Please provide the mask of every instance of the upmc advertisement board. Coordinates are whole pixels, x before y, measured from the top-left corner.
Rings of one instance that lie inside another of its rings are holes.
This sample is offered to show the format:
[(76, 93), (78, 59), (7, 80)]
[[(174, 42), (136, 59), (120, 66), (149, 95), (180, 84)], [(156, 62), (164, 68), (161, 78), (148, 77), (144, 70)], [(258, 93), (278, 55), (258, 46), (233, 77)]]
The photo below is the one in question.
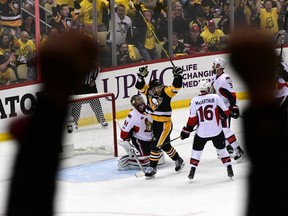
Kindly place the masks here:
[[(172, 100), (173, 103), (177, 103), (177, 107), (183, 107), (188, 106), (189, 101), (198, 94), (197, 86), (199, 81), (203, 79), (213, 79), (212, 67), (212, 63), (214, 59), (219, 57), (227, 59), (227, 66), (225, 70), (231, 77), (233, 82), (235, 91), (238, 93), (245, 92), (246, 90), (243, 84), (228, 63), (228, 54), (220, 54), (218, 55), (208, 55), (191, 58), (184, 58), (173, 60), (174, 65), (182, 67), (184, 71), (183, 74), (183, 87), (179, 92)], [(115, 94), (116, 100), (116, 106), (117, 118), (125, 117), (120, 113), (125, 113), (131, 109), (130, 101), (130, 97), (138, 92), (135, 86), (137, 79), (137, 74), (139, 67), (146, 65), (142, 64), (127, 68), (119, 68), (114, 70), (101, 72), (97, 79), (97, 84), (98, 92), (111, 92)], [(0, 91), (0, 135), (7, 132), (7, 127), (12, 120), (20, 116), (30, 114), (33, 110), (33, 106), (37, 98), (37, 94), (41, 89), (41, 84), (35, 84), (33, 85), (22, 86)], [(148, 64), (149, 75), (145, 79), (147, 84), (152, 79), (157, 78), (163, 81), (165, 85), (171, 85), (173, 80), (172, 65), (170, 61), (162, 61), (159, 62)]]

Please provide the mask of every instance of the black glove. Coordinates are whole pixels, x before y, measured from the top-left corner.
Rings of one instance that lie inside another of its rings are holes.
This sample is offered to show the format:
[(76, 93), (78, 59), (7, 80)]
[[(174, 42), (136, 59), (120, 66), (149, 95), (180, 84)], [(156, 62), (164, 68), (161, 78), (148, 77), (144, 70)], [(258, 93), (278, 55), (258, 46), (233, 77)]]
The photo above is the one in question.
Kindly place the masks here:
[(175, 78), (175, 76), (181, 76), (183, 72), (182, 68), (180, 67), (174, 67), (172, 72)]
[(149, 71), (148, 70), (148, 66), (144, 66), (146, 67), (140, 67), (139, 69), (139, 73), (137, 73), (137, 76), (142, 79), (148, 76)]
[(231, 117), (235, 119), (236, 119), (240, 116), (239, 107), (237, 105), (233, 105), (235, 106), (232, 106), (229, 108), (231, 113)]
[(190, 132), (186, 126), (184, 126), (180, 134), (181, 138), (181, 140), (183, 140), (189, 137), (190, 136)]

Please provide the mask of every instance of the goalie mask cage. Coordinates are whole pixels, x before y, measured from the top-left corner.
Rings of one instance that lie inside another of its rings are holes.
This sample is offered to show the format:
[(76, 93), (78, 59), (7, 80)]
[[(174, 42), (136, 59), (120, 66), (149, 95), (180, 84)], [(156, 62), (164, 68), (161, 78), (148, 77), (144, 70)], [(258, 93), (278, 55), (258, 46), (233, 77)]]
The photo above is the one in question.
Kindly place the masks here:
[(66, 130), (63, 142), (63, 151), (65, 151), (65, 146), (72, 144), (74, 149), (73, 155), (96, 154), (113, 156), (118, 157), (116, 126), (115, 97), (113, 93), (98, 93), (96, 94), (92, 94), (74, 95), (70, 97), (66, 124), (64, 129)]

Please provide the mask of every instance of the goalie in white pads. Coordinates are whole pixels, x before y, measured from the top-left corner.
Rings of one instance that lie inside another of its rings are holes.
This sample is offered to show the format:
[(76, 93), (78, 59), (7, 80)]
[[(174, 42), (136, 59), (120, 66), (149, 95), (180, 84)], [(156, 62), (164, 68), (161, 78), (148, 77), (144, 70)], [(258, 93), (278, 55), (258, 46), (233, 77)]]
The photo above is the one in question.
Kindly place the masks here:
[[(149, 114), (146, 113), (146, 105), (142, 96), (139, 95), (132, 96), (130, 101), (132, 106), (135, 107), (131, 111), (126, 118), (122, 127), (120, 136), (124, 141), (118, 143), (126, 150), (127, 154), (118, 160), (118, 166), (120, 170), (135, 169), (139, 168), (137, 161), (133, 153), (137, 156), (141, 165), (145, 167), (149, 165), (150, 148), (151, 142), (153, 136), (152, 129), (152, 120)], [(166, 161), (163, 154), (161, 151), (161, 158), (158, 164), (162, 164)]]
[(209, 94), (211, 86), (208, 80), (203, 80), (198, 83), (200, 94), (192, 99), (190, 103), (190, 114), (187, 123), (183, 128), (180, 135), (182, 140), (188, 138), (194, 127), (197, 125), (196, 133), (194, 138), (191, 157), (190, 159), (191, 169), (189, 173), (188, 178), (192, 180), (194, 177), (196, 168), (197, 168), (200, 161), (201, 156), (206, 143), (211, 140), (222, 162), (226, 168), (228, 177), (234, 177), (230, 156), (226, 148), (225, 142), (225, 138), (221, 124), (221, 119), (226, 119), (229, 115), (229, 109), (225, 105), (221, 98), (216, 94)]

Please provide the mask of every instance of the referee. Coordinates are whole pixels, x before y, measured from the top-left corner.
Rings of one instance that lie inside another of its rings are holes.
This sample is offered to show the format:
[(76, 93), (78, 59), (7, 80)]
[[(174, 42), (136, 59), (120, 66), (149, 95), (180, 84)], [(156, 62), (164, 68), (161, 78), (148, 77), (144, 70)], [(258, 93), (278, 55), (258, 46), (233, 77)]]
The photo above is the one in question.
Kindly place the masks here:
[[(96, 79), (100, 71), (100, 67), (96, 64), (94, 68), (84, 77), (80, 84), (79, 88), (75, 89), (74, 91), (74, 95), (87, 94), (98, 93), (98, 91), (96, 85)], [(106, 127), (109, 125), (108, 124), (105, 119), (104, 116), (101, 104), (99, 99), (93, 99), (88, 101), (99, 123), (101, 123), (102, 127)], [(72, 115), (74, 119), (76, 125), (76, 129), (78, 129), (78, 121), (80, 117), (80, 113), (82, 105), (82, 102), (76, 102), (78, 103), (73, 103), (72, 108)]]

